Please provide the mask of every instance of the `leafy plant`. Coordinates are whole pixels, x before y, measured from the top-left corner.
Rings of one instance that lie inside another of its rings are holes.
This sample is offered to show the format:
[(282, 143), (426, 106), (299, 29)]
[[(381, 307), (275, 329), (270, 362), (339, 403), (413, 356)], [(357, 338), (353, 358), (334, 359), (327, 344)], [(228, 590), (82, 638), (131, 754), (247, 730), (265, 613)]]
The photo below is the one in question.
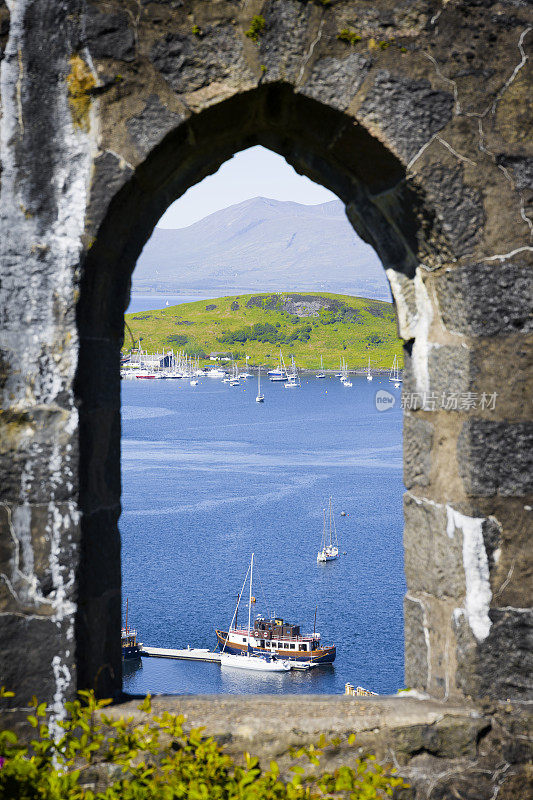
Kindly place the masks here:
[[(32, 698), (33, 713), (28, 716), (28, 722), (35, 730), (35, 736), (28, 746), (12, 731), (0, 730), (0, 797), (12, 800), (139, 800), (186, 798), (190, 800), (310, 800), (332, 796), (363, 800), (391, 797), (395, 787), (407, 787), (402, 779), (395, 776), (393, 770), (379, 766), (373, 757), (355, 759), (353, 767), (343, 766), (331, 773), (316, 774), (322, 752), (328, 745), (323, 736), (317, 746), (304, 747), (290, 753), (296, 759), (306, 758), (315, 769), (315, 775), (306, 776), (304, 766), (290, 767), (293, 777), (288, 781), (281, 778), (278, 764), (273, 760), (267, 770), (261, 770), (258, 759), (244, 752), (245, 766), (238, 766), (211, 737), (206, 737), (200, 728), (184, 732), (184, 717), (164, 712), (160, 716), (152, 715), (150, 695), (137, 708), (146, 715), (139, 721), (132, 717), (115, 719), (104, 711), (110, 700), (97, 701), (92, 692), (81, 691), (77, 700), (65, 703), (66, 718), (56, 723), (59, 734), (54, 736), (46, 720), (46, 705)], [(1, 688), (0, 697), (13, 697), (13, 693)], [(347, 742), (354, 744), (356, 737), (352, 734)], [(335, 748), (341, 740), (331, 742)]]
[(259, 37), (263, 32), (265, 28), (266, 24), (265, 18), (261, 15), (254, 15), (251, 20), (249, 29), (244, 34), (253, 41), (257, 43), (259, 39)]

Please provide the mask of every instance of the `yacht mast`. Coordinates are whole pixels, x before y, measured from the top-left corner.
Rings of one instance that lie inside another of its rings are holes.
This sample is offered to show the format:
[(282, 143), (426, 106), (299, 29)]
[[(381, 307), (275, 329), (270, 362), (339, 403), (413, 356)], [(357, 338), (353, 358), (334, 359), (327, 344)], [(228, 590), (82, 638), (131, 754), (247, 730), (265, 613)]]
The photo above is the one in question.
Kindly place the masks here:
[(249, 603), (248, 626), (248, 645), (249, 643), (250, 636), (251, 630), (251, 617), (252, 595), (252, 589), (253, 571), (254, 553), (252, 553), (250, 569), (250, 576), (249, 599)]

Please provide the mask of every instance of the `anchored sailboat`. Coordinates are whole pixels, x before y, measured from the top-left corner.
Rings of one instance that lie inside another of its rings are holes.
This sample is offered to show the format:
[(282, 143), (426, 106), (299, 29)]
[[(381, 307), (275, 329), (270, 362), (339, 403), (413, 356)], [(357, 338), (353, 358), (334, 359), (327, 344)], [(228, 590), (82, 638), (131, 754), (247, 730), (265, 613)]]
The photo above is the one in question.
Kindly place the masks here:
[(256, 398), (256, 402), (260, 403), (265, 401), (264, 400), (264, 394), (261, 393), (261, 388), (260, 384), (261, 378), (261, 369), (259, 366), (258, 379), (258, 392)]
[(317, 563), (324, 563), (336, 559), (339, 553), (337, 536), (335, 523), (332, 510), (332, 502), (330, 496), (329, 501), (329, 532), (326, 531), (326, 509), (323, 510), (324, 515), (322, 539), (321, 544), (321, 548), (318, 552), (317, 557)]
[(366, 377), (367, 381), (372, 381), (373, 379), (372, 373), (371, 372), (371, 368), (370, 364), (371, 364), (370, 358), (369, 356), (368, 362), (367, 373)]
[(389, 375), (389, 381), (394, 382), (395, 387), (398, 388), (402, 380), (399, 373), (399, 367), (398, 358), (395, 354), (391, 369)]
[[(222, 667), (230, 667), (269, 672), (288, 672), (291, 668), (291, 663), (286, 659), (278, 659), (276, 655), (272, 653), (262, 654), (254, 651), (255, 639), (252, 635), (251, 614), (252, 603), (256, 601), (252, 594), (254, 556), (252, 552), (251, 560), (232, 620), (229, 631), (226, 635), (220, 656), (220, 663)], [(237, 616), (239, 601), (248, 579), (249, 573), (249, 595), (247, 636), (241, 638), (246, 644), (245, 653), (238, 649), (236, 653), (227, 651), (228, 642), (232, 628)], [(221, 636), (218, 630), (217, 635), (220, 642)]]
[(321, 354), (321, 363), (320, 372), (316, 373), (316, 376), (314, 376), (318, 379), (322, 379), (326, 377), (325, 373), (323, 371), (323, 357)]

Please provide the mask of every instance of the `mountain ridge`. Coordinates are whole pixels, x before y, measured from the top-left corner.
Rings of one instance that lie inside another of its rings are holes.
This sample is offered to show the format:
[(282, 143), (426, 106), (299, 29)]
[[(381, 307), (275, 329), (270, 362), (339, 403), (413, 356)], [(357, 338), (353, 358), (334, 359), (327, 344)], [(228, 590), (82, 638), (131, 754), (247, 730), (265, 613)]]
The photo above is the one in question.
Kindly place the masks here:
[(388, 300), (390, 295), (385, 274), (374, 251), (357, 237), (345, 215), (343, 204), (339, 199), (313, 205), (256, 197), (215, 212), (184, 228), (156, 228), (139, 258), (133, 278), (133, 290), (170, 291), (175, 290), (248, 289), (258, 291), (279, 291), (288, 289), (318, 291), (340, 291)]

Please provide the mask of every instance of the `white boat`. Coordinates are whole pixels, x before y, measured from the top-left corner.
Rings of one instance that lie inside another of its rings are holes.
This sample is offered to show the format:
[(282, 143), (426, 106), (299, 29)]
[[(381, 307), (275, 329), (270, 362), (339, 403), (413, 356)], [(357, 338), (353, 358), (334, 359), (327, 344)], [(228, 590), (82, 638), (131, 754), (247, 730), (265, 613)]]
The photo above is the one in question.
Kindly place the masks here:
[(282, 353), (280, 348), (279, 355), (279, 363), (278, 367), (274, 370), (268, 371), (270, 381), (275, 382), (283, 382), (287, 380), (288, 376)]
[(326, 531), (326, 509), (323, 510), (324, 517), (321, 547), (317, 555), (317, 563), (324, 563), (328, 561), (335, 560), (338, 556), (339, 550), (335, 522), (332, 510), (331, 496), (329, 499), (329, 531)]
[(226, 376), (226, 372), (224, 370), (217, 368), (211, 368), (205, 373), (207, 377), (212, 378), (223, 378)]
[(251, 643), (252, 637), (251, 611), (252, 603), (256, 601), (252, 594), (254, 554), (252, 552), (251, 561), (245, 579), (230, 626), (230, 631), (237, 614), (239, 601), (249, 576), (248, 624), (246, 642), (246, 652), (240, 653), (233, 653), (225, 652), (229, 636), (226, 637), (220, 656), (221, 667), (231, 667), (266, 672), (287, 672), (293, 667), (288, 659), (279, 658), (273, 653), (264, 654), (255, 653)]
[(391, 369), (389, 373), (389, 381), (394, 382), (395, 388), (399, 387), (402, 380), (400, 376), (399, 371), (398, 357), (395, 355)]
[(321, 354), (321, 363), (320, 372), (316, 373), (316, 376), (314, 376), (318, 379), (322, 379), (326, 377), (325, 373), (323, 371), (323, 357)]
[(193, 386), (194, 386), (198, 385), (199, 381), (195, 379), (191, 379), (190, 381), (190, 385)]
[(236, 386), (240, 385), (240, 376), (238, 371), (238, 367), (236, 362), (233, 362), (233, 366), (231, 379), (229, 381), (230, 386)]
[(370, 358), (369, 356), (368, 362), (367, 373), (366, 377), (367, 381), (372, 381), (373, 379), (372, 373), (371, 372), (371, 368), (370, 364), (371, 364)]
[(261, 379), (261, 369), (259, 366), (258, 379), (258, 392), (256, 398), (256, 402), (260, 403), (264, 402), (264, 394), (261, 393), (260, 381)]
[(353, 383), (349, 382), (348, 371), (347, 365), (345, 360), (343, 357), (342, 363), (342, 367), (340, 379), (341, 383), (342, 383), (346, 386), (351, 387)]
[(297, 372), (293, 355), (292, 358), (292, 370), (291, 374), (287, 374), (287, 381), (285, 384), (285, 388), (299, 388), (301, 384), (300, 381), (299, 376)]

